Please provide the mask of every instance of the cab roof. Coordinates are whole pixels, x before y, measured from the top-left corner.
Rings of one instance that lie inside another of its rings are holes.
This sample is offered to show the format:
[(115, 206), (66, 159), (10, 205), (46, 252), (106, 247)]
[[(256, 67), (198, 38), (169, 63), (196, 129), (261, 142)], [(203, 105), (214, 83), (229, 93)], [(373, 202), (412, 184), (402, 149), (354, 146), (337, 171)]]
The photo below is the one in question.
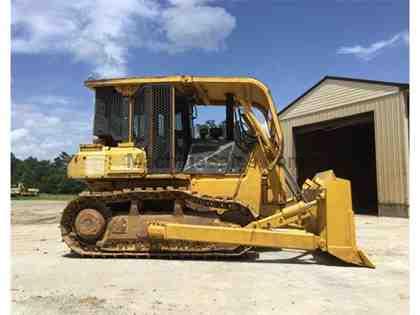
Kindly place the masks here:
[(174, 85), (177, 90), (183, 94), (187, 94), (192, 93), (198, 97), (202, 104), (225, 104), (226, 100), (226, 94), (234, 94), (239, 97), (267, 110), (274, 105), (270, 92), (267, 86), (257, 79), (250, 77), (233, 77), (203, 76), (176, 75), (178, 76), (161, 76), (139, 77), (117, 78), (111, 79), (89, 80), (85, 81), (85, 85), (89, 88), (94, 89), (102, 87), (111, 86), (117, 87), (118, 86), (137, 85), (139, 86), (151, 84), (169, 84)]

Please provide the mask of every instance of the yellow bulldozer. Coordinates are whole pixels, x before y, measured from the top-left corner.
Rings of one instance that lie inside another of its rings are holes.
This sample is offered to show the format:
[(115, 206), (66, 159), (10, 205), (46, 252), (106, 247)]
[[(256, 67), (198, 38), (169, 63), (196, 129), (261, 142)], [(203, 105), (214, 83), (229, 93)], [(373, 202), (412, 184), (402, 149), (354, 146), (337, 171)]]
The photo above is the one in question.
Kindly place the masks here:
[[(68, 177), (84, 181), (89, 188), (66, 206), (63, 212), (60, 227), (63, 240), (71, 250), (81, 256), (100, 257), (239, 257), (259, 248), (292, 249), (327, 252), (345, 262), (359, 266), (374, 267), (368, 258), (356, 245), (355, 228), (352, 206), (350, 182), (336, 177), (332, 171), (320, 172), (299, 187), (286, 166), (283, 156), (284, 139), (274, 103), (269, 90), (264, 84), (254, 78), (236, 77), (165, 76), (161, 77), (137, 77), (86, 81), (85, 85), (95, 92), (94, 141), (90, 144), (83, 144), (68, 165)], [(221, 124), (198, 130), (198, 121), (213, 117), (208, 110), (214, 110), (225, 118)]]

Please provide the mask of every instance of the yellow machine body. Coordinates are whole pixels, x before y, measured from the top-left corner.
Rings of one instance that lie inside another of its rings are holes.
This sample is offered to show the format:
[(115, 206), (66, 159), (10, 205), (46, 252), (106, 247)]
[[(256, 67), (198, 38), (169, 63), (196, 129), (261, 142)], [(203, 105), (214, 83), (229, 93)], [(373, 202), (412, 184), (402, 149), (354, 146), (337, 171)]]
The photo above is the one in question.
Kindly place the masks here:
[(91, 179), (124, 177), (144, 177), (147, 170), (146, 154), (144, 150), (137, 148), (129, 144), (121, 144), (117, 147), (113, 148), (95, 144), (91, 145), (85, 145), (81, 146), (80, 151), (70, 162), (68, 166), (68, 177), (81, 179), (86, 178)]
[[(362, 266), (373, 267), (366, 255), (357, 247), (349, 181), (335, 177), (332, 171), (320, 173), (299, 188), (283, 163), (283, 137), (275, 106), (266, 86), (254, 78), (171, 76), (86, 81), (86, 85), (100, 95), (98, 89), (105, 88), (126, 101), (128, 122), (126, 139), (120, 142), (105, 136), (94, 144), (81, 145), (79, 153), (74, 156), (68, 166), (68, 177), (86, 181), (89, 190), (68, 205), (63, 214), (61, 225), (63, 239), (73, 251), (86, 256), (144, 256), (148, 255), (191, 256), (240, 254), (252, 248), (265, 247), (325, 251), (346, 262)], [(180, 113), (188, 118), (192, 114), (181, 109), (188, 102), (207, 105), (226, 106), (232, 113), (237, 110), (241, 119), (228, 121), (226, 132), (230, 143), (216, 137), (206, 142), (206, 148), (216, 145), (218, 149), (204, 158), (193, 155), (199, 140), (192, 139), (186, 147), (189, 153), (178, 154), (178, 142), (187, 130), (177, 130), (175, 117)], [(234, 162), (237, 138), (237, 127), (241, 124), (245, 125), (253, 142), (249, 150), (241, 148), (243, 154), (247, 154), (242, 166), (221, 172), (216, 168)], [(141, 120), (150, 106), (158, 113), (151, 111), (146, 144), (138, 140), (141, 127), (136, 122)], [(166, 150), (168, 160), (162, 169), (157, 167), (157, 150)], [(212, 165), (212, 170), (203, 172), (194, 165)], [(165, 135), (161, 129), (166, 122), (168, 116), (170, 132)], [(230, 150), (230, 156), (213, 158), (224, 150)], [(266, 122), (256, 118), (255, 109), (262, 112)], [(156, 147), (158, 137), (165, 138), (164, 146)], [(105, 100), (98, 99), (96, 104), (97, 110)], [(162, 111), (163, 104), (170, 104), (167, 111)], [(109, 106), (114, 106), (115, 96)]]

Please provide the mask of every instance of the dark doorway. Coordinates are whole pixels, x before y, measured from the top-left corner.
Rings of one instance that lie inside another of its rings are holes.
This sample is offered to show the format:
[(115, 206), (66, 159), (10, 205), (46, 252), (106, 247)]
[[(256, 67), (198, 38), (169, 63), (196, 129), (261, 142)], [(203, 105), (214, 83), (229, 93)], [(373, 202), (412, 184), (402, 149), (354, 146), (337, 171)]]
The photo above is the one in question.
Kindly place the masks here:
[(352, 185), (352, 195), (354, 212), (362, 214), (378, 214), (377, 195), (376, 168), (374, 122), (374, 115), (372, 111), (362, 114), (293, 128), (293, 132), (296, 150), (296, 159), (298, 174), (298, 181), (300, 186), (306, 178), (311, 178), (318, 172), (330, 169), (334, 170), (336, 176), (350, 180)]

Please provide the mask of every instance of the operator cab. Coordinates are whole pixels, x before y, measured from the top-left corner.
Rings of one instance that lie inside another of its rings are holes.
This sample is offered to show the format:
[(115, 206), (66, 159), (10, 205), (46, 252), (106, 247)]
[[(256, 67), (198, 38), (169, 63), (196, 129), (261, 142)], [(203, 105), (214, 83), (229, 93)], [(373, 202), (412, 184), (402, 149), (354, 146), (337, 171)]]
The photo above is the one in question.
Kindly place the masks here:
[(205, 105), (201, 97), (197, 97), (195, 89), (179, 89), (173, 85), (157, 84), (141, 85), (131, 97), (125, 96), (112, 86), (96, 87), (94, 132), (97, 143), (112, 147), (124, 142), (132, 142), (136, 147), (145, 149), (148, 163), (148, 173), (235, 174), (242, 173), (257, 142), (256, 134), (244, 118), (241, 106), (236, 102), (233, 94), (225, 93), (223, 101), (213, 104), (207, 101)]

